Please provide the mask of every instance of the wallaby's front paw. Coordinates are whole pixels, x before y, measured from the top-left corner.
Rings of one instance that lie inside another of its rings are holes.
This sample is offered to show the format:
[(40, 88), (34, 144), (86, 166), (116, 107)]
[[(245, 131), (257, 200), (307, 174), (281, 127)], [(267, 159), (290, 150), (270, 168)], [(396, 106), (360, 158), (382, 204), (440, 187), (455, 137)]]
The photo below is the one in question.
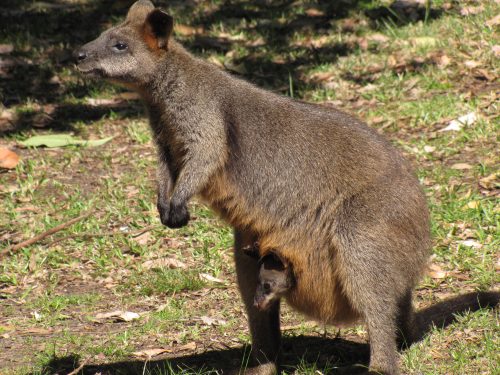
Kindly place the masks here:
[[(166, 225), (170, 228), (179, 228), (185, 226), (189, 222), (190, 216), (186, 204), (175, 204), (171, 201), (170, 208), (168, 213), (168, 217), (166, 220)], [(163, 219), (162, 222), (163, 224)]]
[(160, 216), (161, 223), (166, 226), (168, 226), (169, 210), (170, 210), (169, 205), (169, 203), (165, 203), (158, 200), (157, 204), (157, 208)]

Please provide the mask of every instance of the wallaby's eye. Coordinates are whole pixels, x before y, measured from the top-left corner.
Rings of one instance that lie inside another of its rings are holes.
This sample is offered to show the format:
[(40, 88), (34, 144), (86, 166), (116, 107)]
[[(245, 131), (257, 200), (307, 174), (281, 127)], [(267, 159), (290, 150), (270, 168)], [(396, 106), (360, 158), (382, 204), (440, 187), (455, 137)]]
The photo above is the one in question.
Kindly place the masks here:
[(263, 284), (264, 290), (267, 292), (269, 292), (271, 288), (270, 283), (267, 283), (267, 282)]
[(126, 44), (122, 42), (119, 42), (117, 43), (113, 46), (116, 50), (121, 51), (126, 50), (128, 48), (127, 44)]

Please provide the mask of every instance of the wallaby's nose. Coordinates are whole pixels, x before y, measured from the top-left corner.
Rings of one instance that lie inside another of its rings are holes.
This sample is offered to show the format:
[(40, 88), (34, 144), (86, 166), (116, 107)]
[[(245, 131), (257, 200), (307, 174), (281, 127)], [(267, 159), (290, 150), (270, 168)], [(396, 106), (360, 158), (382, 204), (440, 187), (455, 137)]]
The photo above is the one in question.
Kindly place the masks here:
[(88, 57), (88, 53), (87, 52), (83, 50), (79, 50), (75, 55), (76, 58), (78, 62), (80, 62), (84, 60)]

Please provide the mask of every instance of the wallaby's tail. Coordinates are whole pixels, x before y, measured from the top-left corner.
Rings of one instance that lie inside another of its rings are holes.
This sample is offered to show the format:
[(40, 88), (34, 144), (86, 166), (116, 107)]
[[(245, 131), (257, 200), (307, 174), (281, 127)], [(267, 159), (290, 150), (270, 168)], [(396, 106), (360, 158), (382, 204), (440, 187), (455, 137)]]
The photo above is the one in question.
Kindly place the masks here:
[(489, 291), (487, 292), (475, 292), (457, 296), (437, 303), (431, 306), (415, 312), (402, 326), (402, 330), (401, 347), (407, 347), (413, 343), (421, 340), (428, 331), (434, 326), (444, 328), (455, 321), (455, 314), (459, 314), (484, 308), (494, 308), (499, 304), (500, 298), (500, 291)]

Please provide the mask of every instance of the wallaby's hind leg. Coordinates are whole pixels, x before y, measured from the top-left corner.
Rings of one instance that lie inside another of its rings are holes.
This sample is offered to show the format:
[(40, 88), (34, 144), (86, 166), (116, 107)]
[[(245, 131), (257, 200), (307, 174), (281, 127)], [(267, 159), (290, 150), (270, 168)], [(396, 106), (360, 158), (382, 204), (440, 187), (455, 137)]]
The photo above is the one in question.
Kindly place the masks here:
[(252, 339), (252, 355), (258, 366), (247, 371), (244, 373), (251, 374), (268, 375), (276, 373), (278, 358), (280, 350), (280, 339), (281, 337), (279, 319), (279, 300), (272, 304), (268, 310), (264, 311), (259, 311), (254, 305), (254, 296), (257, 288), (259, 268), (258, 259), (248, 255), (242, 250), (245, 246), (249, 246), (253, 245), (256, 239), (251, 234), (241, 231), (235, 231), (235, 258), (237, 277), (240, 291), (247, 311)]
[[(343, 256), (340, 266), (342, 274), (342, 281), (345, 292), (352, 305), (363, 317), (368, 329), (370, 344), (370, 360), (369, 369), (372, 374), (399, 375), (399, 358), (396, 341), (397, 335), (398, 303), (403, 292), (398, 292), (397, 283), (391, 277), (394, 271), (390, 266), (390, 262), (386, 262), (382, 259), (374, 259), (370, 257), (378, 254), (373, 250), (369, 251), (350, 248), (347, 257)], [(370, 268), (377, 272), (367, 272)]]

